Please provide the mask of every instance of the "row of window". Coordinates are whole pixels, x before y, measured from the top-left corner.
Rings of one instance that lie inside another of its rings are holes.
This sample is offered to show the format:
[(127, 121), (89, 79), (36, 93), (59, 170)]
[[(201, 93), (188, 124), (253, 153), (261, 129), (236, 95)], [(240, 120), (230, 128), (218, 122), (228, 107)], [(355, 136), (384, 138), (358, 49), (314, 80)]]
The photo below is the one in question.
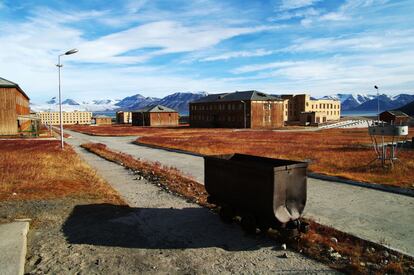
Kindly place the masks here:
[[(339, 109), (339, 104), (325, 103), (320, 103), (318, 104), (312, 104), (311, 107), (313, 109)], [(306, 102), (306, 106), (309, 107), (309, 102)]]
[(201, 105), (191, 105), (191, 110), (243, 110), (244, 106), (244, 104), (242, 103), (230, 103), (228, 104), (219, 104)]
[(219, 116), (215, 118), (214, 116), (210, 115), (192, 115), (191, 118), (191, 120), (196, 121), (211, 121), (230, 122), (243, 122), (244, 120), (245, 119), (241, 116), (234, 116), (230, 115), (224, 116)]

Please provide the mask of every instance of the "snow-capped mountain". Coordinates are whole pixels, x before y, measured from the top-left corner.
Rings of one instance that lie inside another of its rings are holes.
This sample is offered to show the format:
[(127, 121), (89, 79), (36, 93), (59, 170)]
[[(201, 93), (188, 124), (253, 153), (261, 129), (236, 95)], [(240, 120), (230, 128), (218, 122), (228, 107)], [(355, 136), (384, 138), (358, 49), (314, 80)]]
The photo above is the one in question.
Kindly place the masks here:
[(75, 101), (76, 100), (71, 99), (67, 99), (63, 101), (62, 104), (65, 105), (81, 105)]
[[(196, 93), (188, 92), (178, 92), (162, 98), (147, 97), (137, 94), (123, 98), (122, 100), (116, 99), (100, 99), (88, 101), (83, 101), (80, 103), (72, 99), (65, 99), (62, 103), (62, 107), (64, 111), (73, 111), (77, 110), (80, 111), (103, 112), (113, 112), (121, 110), (127, 111), (140, 109), (153, 104), (160, 104), (175, 109), (181, 114), (188, 114), (188, 103), (198, 99), (207, 95), (205, 92), (194, 92)], [(56, 99), (52, 99), (43, 104), (39, 104), (31, 103), (31, 109), (35, 112), (52, 110), (57, 112), (58, 108), (58, 103)]]
[(189, 103), (207, 95), (207, 93), (205, 92), (198, 92), (194, 93), (188, 92), (179, 92), (167, 96), (158, 101), (156, 104), (160, 104), (178, 111), (181, 114), (188, 114), (189, 112), (189, 107), (188, 105)]
[[(341, 106), (343, 111), (377, 111), (377, 95), (373, 94), (353, 94), (341, 93), (339, 94), (331, 95), (323, 97), (323, 99), (336, 99), (341, 101)], [(381, 94), (379, 97), (380, 105), (380, 110), (386, 110), (395, 109), (400, 107), (414, 100), (414, 95), (405, 94), (401, 94), (394, 96), (389, 96), (385, 94)]]
[(123, 99), (116, 104), (120, 109), (127, 110), (134, 110), (142, 108), (159, 101), (160, 100), (159, 98), (151, 97), (145, 97), (139, 94), (135, 94), (137, 95), (130, 96)]

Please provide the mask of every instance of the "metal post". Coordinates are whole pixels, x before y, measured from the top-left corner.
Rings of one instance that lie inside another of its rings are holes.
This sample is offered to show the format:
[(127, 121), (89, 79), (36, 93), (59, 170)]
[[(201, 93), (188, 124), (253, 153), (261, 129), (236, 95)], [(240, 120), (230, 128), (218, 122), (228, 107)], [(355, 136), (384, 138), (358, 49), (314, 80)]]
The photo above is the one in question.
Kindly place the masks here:
[(375, 85), (374, 87), (377, 91), (377, 120), (379, 124), (380, 118), (380, 114), (379, 99), (379, 90), (378, 86)]
[(62, 107), (61, 88), (61, 70), (62, 64), (61, 66), (60, 59), (61, 55), (59, 55), (58, 58), (58, 65), (57, 63), (58, 71), (59, 89), (59, 103), (60, 121), (60, 127), (61, 145), (62, 150), (64, 148), (64, 144), (63, 125), (63, 120)]
[(244, 108), (244, 128), (248, 128), (247, 127), (246, 121), (247, 123), (246, 118), (246, 102), (245, 101), (241, 101), (242, 104), (243, 102)]

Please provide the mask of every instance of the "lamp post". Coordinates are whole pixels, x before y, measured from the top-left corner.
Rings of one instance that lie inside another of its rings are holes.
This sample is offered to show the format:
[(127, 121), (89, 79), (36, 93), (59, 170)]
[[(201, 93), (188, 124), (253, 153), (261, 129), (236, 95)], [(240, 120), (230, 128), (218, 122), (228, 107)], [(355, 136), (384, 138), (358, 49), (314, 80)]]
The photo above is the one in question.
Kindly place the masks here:
[(64, 147), (64, 143), (63, 126), (63, 120), (62, 107), (61, 88), (61, 67), (63, 67), (63, 66), (60, 61), (60, 57), (65, 55), (69, 55), (77, 53), (79, 51), (76, 49), (72, 49), (62, 54), (58, 55), (58, 63), (56, 66), (58, 67), (58, 71), (59, 89), (59, 103), (60, 121), (60, 128), (61, 142), (61, 146), (62, 150)]
[(243, 113), (244, 115), (244, 128), (247, 128), (246, 121), (246, 102), (242, 100), (241, 99), (241, 103), (243, 103), (244, 109)]
[(379, 90), (378, 86), (375, 85), (374, 87), (377, 91), (377, 120), (379, 124), (380, 119), (380, 115), (379, 100)]
[(51, 114), (52, 110), (52, 105), (56, 99), (56, 97), (52, 97), (49, 101), (50, 105), (49, 103), (49, 124), (50, 136), (52, 136), (52, 112)]

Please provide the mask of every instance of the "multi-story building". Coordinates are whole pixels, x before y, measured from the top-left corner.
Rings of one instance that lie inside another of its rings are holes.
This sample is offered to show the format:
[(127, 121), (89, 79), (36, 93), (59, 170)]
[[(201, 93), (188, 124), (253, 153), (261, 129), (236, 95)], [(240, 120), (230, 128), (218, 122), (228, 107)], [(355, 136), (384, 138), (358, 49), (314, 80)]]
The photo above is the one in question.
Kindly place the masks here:
[(276, 128), (284, 126), (284, 101), (275, 97), (258, 91), (253, 90), (251, 91), (237, 91), (232, 93), (212, 94), (194, 101), (189, 104), (190, 122), (190, 127), (207, 127), (230, 128)]
[(118, 111), (116, 114), (116, 123), (121, 124), (128, 124), (132, 123), (132, 112), (124, 111)]
[[(80, 124), (91, 124), (92, 116), (92, 112), (80, 111), (75, 111), (71, 112), (62, 112), (63, 118), (63, 124), (65, 125)], [(37, 114), (40, 119), (41, 119), (41, 123), (50, 125), (59, 125), (60, 123), (60, 113), (58, 112), (38, 112)]]
[(281, 96), (285, 103), (285, 112), (284, 117), (287, 122), (299, 122), (306, 124), (315, 124), (324, 123), (328, 121), (334, 121), (340, 119), (341, 111), (341, 103), (339, 100), (329, 99), (312, 99), (310, 95), (304, 94), (300, 94), (298, 95), (283, 95)]

